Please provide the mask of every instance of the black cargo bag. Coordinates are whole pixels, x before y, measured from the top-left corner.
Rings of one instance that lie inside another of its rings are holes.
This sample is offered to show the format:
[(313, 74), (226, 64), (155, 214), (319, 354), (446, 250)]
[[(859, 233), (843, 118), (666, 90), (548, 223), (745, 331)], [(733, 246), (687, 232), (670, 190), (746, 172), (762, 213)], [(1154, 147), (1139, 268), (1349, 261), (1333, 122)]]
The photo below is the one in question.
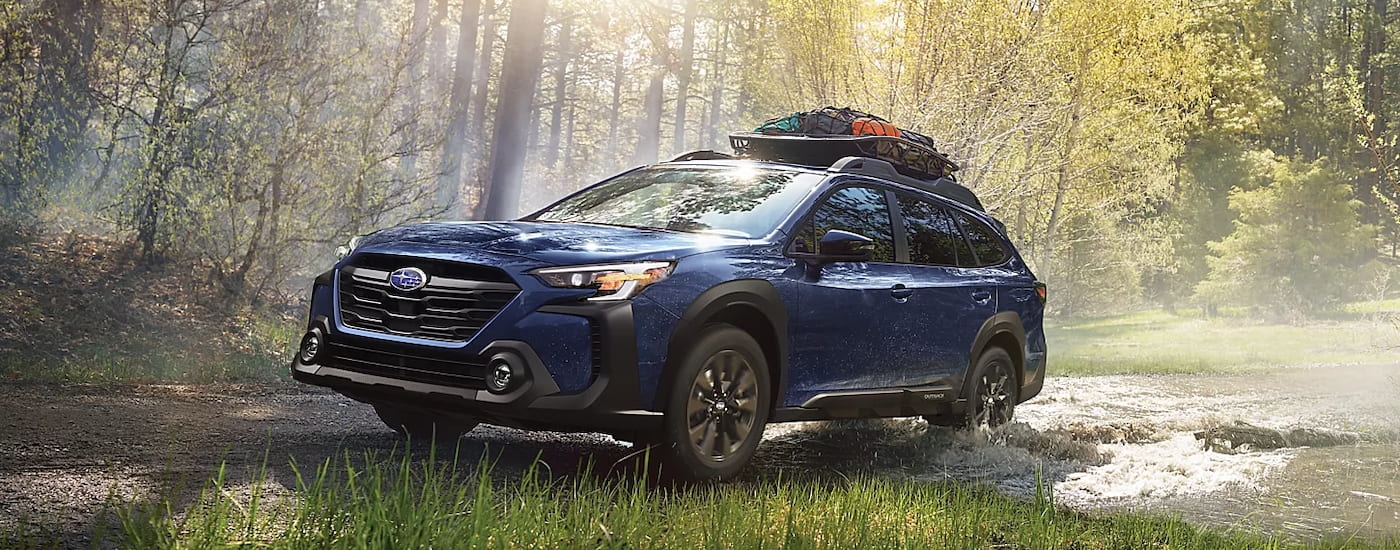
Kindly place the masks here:
[(864, 118), (884, 122), (889, 122), (882, 118), (866, 113), (848, 108), (838, 108), (830, 106), (805, 113), (802, 119), (802, 133), (808, 135), (852, 135), (852, 125), (858, 119)]

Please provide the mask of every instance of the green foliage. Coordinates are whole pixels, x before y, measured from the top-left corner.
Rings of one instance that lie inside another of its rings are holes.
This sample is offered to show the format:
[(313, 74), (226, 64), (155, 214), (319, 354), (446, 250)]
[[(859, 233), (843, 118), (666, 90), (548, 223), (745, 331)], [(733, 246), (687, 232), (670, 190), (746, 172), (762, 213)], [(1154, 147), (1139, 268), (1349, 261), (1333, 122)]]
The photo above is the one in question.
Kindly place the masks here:
[(1230, 208), (1239, 215), (1232, 233), (1223, 240), (1210, 243), (1210, 275), (1197, 286), (1197, 299), (1208, 304), (1250, 305), (1277, 315), (1291, 316), (1319, 311), (1344, 299), (1352, 288), (1355, 270), (1374, 254), (1374, 228), (1359, 223), (1356, 212), (1360, 203), (1352, 198), (1351, 185), (1324, 161), (1304, 162), (1262, 153), (1253, 156), (1252, 189), (1234, 189), (1229, 198)]
[[(1116, 3), (1111, 10), (1096, 2), (929, 1), (896, 3), (897, 17), (885, 5), (821, 2), (773, 1), (784, 68), (792, 77), (779, 80), (788, 97), (814, 97), (883, 114), (900, 124), (930, 133), (964, 166), (959, 175), (1007, 225), (1021, 252), (1060, 297), (1051, 306), (1073, 312), (1101, 311), (1138, 302), (1144, 273), (1172, 271), (1173, 252), (1160, 206), (1180, 189), (1174, 161), (1209, 96), (1211, 49), (1193, 27), (1192, 3), (1171, 0), (1137, 0)], [(861, 46), (861, 55), (847, 53), (848, 39)], [(777, 112), (792, 111), (801, 104), (790, 104)], [(852, 29), (847, 18), (860, 18)]]
[(181, 0), (154, 11), (142, 3), (113, 2), (104, 15), (128, 23), (103, 35), (97, 53), (110, 64), (100, 103), (103, 126), (111, 143), (104, 169), (120, 181), (118, 223), (132, 230), (147, 262), (163, 257), (208, 266), (210, 284), (227, 295), (250, 301), (276, 296), (290, 273), (307, 278), (325, 262), (307, 262), (299, 255), (324, 251), (328, 243), (433, 212), (427, 175), (403, 169), (403, 161), (432, 147), (441, 131), (402, 91), (418, 82), (406, 70), (404, 26), (391, 20), (377, 32), (367, 32), (353, 12), (318, 13), (314, 6), (293, 0), (202, 9), (200, 2)]

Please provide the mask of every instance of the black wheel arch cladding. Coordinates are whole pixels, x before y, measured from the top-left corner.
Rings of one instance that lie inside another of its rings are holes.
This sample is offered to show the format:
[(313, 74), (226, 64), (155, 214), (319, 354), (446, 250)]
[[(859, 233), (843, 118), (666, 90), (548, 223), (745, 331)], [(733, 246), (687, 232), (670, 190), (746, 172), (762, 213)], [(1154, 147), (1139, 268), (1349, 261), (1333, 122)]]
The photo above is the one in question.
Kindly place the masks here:
[(968, 366), (964, 376), (962, 394), (964, 400), (970, 396), (974, 381), (974, 371), (984, 352), (991, 347), (1000, 347), (1010, 356), (1013, 372), (1016, 377), (1016, 386), (1019, 394), (1025, 381), (1024, 367), (1025, 363), (1025, 331), (1019, 315), (1013, 312), (1003, 311), (994, 315), (984, 322), (977, 335), (970, 350)]
[(767, 280), (745, 279), (722, 283), (702, 292), (685, 311), (671, 333), (668, 341), (666, 363), (653, 401), (657, 411), (665, 407), (681, 360), (688, 349), (695, 345), (707, 325), (718, 323), (732, 325), (748, 333), (758, 344), (768, 365), (771, 393), (770, 409), (783, 402), (787, 379), (788, 339), (787, 335), (788, 313), (775, 288)]

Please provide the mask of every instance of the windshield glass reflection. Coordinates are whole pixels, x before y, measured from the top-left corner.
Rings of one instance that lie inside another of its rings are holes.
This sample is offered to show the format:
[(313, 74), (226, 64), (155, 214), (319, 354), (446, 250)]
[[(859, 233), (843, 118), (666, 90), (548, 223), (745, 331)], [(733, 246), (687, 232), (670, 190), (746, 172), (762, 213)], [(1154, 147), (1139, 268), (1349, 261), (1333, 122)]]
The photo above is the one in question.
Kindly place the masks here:
[(676, 231), (710, 233), (740, 237), (754, 237), (768, 234), (821, 179), (820, 175), (799, 172), (748, 167), (736, 168), (680, 168), (667, 167), (642, 169), (622, 175), (571, 197), (538, 214), (534, 219), (544, 221), (594, 223), (644, 227)]

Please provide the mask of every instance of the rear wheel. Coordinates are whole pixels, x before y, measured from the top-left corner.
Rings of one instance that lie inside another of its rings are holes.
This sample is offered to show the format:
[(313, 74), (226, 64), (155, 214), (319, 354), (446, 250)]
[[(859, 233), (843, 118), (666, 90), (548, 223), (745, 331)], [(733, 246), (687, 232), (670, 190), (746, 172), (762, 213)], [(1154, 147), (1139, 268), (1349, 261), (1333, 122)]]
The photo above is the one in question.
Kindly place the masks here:
[(748, 333), (728, 325), (715, 325), (705, 331), (684, 357), (674, 379), (664, 419), (666, 462), (673, 475), (692, 481), (722, 480), (736, 475), (753, 455), (761, 439), (771, 403), (771, 389), (768, 368), (761, 348)]
[(1001, 347), (990, 347), (984, 351), (971, 371), (971, 381), (966, 398), (966, 407), (961, 415), (947, 415), (925, 416), (926, 420), (932, 425), (979, 429), (992, 429), (1011, 422), (1019, 395), (1019, 388), (1014, 365), (1009, 354)]
[(385, 404), (375, 404), (374, 408), (380, 419), (390, 428), (413, 441), (453, 442), (476, 426), (478, 422), (457, 418), (449, 418), (429, 410)]

